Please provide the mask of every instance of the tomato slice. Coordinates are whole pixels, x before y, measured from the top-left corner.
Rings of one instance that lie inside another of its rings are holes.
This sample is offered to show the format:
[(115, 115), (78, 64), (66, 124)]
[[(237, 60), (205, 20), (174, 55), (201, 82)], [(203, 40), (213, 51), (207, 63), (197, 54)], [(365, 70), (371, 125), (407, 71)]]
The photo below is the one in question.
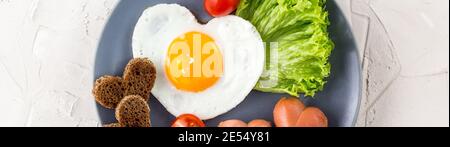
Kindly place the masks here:
[(176, 120), (172, 123), (172, 127), (204, 127), (206, 126), (202, 120), (196, 116), (191, 114), (183, 114), (176, 118)]
[(204, 2), (204, 6), (207, 12), (212, 16), (216, 17), (225, 16), (230, 14), (237, 9), (238, 3), (239, 5), (240, 0), (205, 0)]

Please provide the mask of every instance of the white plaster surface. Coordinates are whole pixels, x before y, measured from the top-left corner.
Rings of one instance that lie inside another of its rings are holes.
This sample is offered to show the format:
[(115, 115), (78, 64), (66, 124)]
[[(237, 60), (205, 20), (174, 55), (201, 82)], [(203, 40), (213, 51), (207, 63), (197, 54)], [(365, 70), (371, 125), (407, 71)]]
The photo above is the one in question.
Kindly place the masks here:
[[(119, 0), (0, 0), (0, 126), (100, 126), (99, 119), (96, 113), (95, 103), (91, 95), (94, 58), (98, 41), (106, 21)], [(449, 19), (449, 0), (336, 0), (353, 26), (353, 30), (360, 49), (364, 80), (363, 95), (357, 126), (449, 126)]]

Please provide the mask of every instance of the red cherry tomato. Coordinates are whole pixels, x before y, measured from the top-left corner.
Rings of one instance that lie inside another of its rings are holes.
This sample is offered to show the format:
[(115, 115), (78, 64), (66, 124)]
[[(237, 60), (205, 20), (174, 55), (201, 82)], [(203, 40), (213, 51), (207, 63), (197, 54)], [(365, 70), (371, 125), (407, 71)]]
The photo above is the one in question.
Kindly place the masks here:
[(176, 120), (172, 123), (172, 127), (205, 127), (205, 125), (203, 121), (194, 115), (190, 114), (184, 114), (176, 118)]
[(240, 0), (204, 0), (204, 6), (207, 12), (212, 16), (216, 17), (225, 16), (230, 14), (237, 9), (238, 3), (239, 5)]

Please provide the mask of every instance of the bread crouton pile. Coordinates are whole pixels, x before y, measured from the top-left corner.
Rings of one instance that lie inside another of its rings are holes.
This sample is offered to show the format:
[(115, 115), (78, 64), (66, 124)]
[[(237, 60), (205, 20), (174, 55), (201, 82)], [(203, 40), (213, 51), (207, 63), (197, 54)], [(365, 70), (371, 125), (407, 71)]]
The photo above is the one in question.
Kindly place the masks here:
[(104, 127), (151, 127), (150, 114), (150, 109), (148, 103), (147, 103), (156, 78), (156, 70), (154, 65), (148, 58), (135, 58), (128, 63), (124, 71), (123, 77), (107, 76), (109, 75), (103, 76), (96, 80), (94, 87), (92, 92), (97, 102), (104, 107), (110, 109), (115, 109), (115, 118), (119, 122), (105, 125)]

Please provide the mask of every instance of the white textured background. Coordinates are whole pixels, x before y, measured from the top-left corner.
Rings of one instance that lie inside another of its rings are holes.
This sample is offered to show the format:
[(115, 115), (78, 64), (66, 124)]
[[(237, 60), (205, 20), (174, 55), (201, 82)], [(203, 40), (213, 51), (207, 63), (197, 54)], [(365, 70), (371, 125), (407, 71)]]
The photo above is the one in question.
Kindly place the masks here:
[[(100, 126), (91, 92), (93, 77), (93, 67), (96, 47), (104, 25), (119, 0), (0, 0), (0, 126)], [(352, 25), (360, 49), (364, 80), (363, 98), (357, 126), (449, 126), (449, 0), (336, 0), (342, 8)]]

